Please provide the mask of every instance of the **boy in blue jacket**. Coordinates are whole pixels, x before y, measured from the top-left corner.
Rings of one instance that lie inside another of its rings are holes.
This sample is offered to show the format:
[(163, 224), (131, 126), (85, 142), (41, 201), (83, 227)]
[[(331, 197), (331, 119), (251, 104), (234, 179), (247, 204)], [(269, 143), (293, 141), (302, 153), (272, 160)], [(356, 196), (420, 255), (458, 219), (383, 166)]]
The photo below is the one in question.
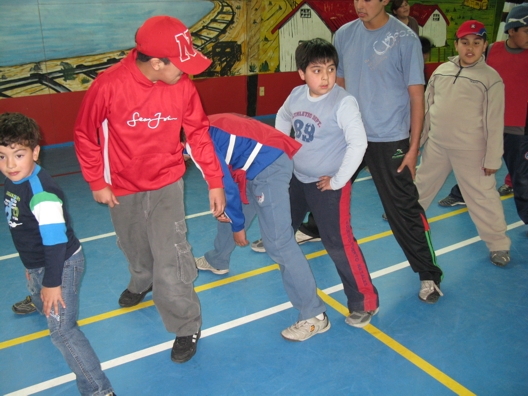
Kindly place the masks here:
[(5, 113), (0, 115), (0, 170), (7, 178), (4, 187), (4, 199), (5, 213), (14, 244), (26, 269), (27, 284), (31, 294), (30, 300), (40, 312), (46, 316), (52, 342), (59, 349), (70, 368), (76, 376), (77, 386), (81, 395), (114, 395), (110, 382), (101, 368), (100, 362), (89, 342), (77, 324), (79, 291), (81, 276), (84, 269), (84, 258), (81, 246), (73, 231), (68, 213), (64, 207), (64, 193), (47, 172), (36, 163), (40, 150), (40, 131), (35, 121), (19, 113)]
[(202, 257), (196, 259), (198, 270), (207, 270), (219, 275), (226, 274), (229, 270), (230, 256), (235, 247), (248, 245), (245, 230), (257, 215), (264, 245), (269, 256), (279, 264), (285, 289), (293, 306), (299, 310), (298, 321), (280, 333), (288, 341), (304, 341), (318, 333), (323, 333), (331, 328), (324, 304), (317, 294), (315, 281), (310, 266), (295, 239), (291, 221), (289, 193), (289, 185), (293, 170), (292, 156), (298, 151), (301, 145), (286, 135), (267, 125), (248, 117), (232, 114), (218, 114), (209, 117), (210, 123), (209, 131), (224, 173), (223, 181), (226, 194), (226, 208), (224, 214), (218, 218), (218, 230), (214, 243), (214, 249), (209, 251)]

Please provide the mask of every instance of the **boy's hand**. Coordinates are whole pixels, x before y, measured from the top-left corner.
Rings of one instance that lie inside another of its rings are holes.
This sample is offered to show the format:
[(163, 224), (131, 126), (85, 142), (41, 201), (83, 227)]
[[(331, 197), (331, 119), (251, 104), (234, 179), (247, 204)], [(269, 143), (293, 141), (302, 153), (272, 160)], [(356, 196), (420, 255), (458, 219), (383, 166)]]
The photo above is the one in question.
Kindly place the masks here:
[(94, 191), (93, 192), (93, 196), (95, 201), (99, 203), (106, 204), (111, 208), (112, 208), (116, 205), (120, 205), (117, 199), (109, 186), (108, 186), (100, 190)]
[(223, 214), (226, 204), (225, 194), (223, 188), (215, 188), (210, 190), (209, 191), (210, 209), (214, 217), (217, 218)]
[(225, 212), (218, 216), (217, 219), (220, 222), (226, 223), (230, 223), (231, 221)]
[(416, 167), (419, 151), (417, 150), (409, 150), (405, 156), (400, 166), (396, 172), (401, 173), (405, 167), (408, 167), (411, 173), (412, 178), (414, 181), (416, 172)]
[(249, 242), (246, 238), (246, 234), (244, 228), (243, 230), (236, 232), (233, 233), (235, 244), (239, 246), (246, 246), (250, 243)]
[(25, 273), (27, 281), (30, 281), (30, 276), (28, 271), (26, 268)]
[(50, 288), (46, 287), (42, 287), (41, 292), (41, 297), (43, 304), (43, 312), (46, 317), (49, 317), (51, 309), (53, 308), (54, 313), (58, 315), (59, 309), (59, 302), (63, 308), (67, 308), (62, 298), (61, 286), (56, 287), (52, 287)]
[(483, 166), (482, 170), (483, 169), (485, 176), (490, 176), (494, 174), (499, 170), (497, 169), (492, 169), (484, 168)]
[(329, 176), (323, 176), (319, 178), (320, 181), (316, 183), (317, 188), (321, 191), (330, 190), (332, 190), (330, 183), (331, 177)]

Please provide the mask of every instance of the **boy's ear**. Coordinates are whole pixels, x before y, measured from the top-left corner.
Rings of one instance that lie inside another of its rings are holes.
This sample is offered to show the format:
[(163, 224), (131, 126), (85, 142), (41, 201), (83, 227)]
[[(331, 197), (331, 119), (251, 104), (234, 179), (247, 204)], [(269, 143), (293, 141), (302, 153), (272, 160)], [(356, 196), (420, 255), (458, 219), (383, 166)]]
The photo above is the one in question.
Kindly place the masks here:
[(36, 162), (38, 160), (40, 151), (40, 147), (38, 144), (33, 150), (33, 160)]
[(158, 58), (151, 58), (149, 61), (150, 66), (156, 71), (158, 71), (162, 69), (164, 65), (164, 63)]
[(305, 73), (300, 69), (298, 69), (298, 72), (300, 77), (304, 82), (305, 80)]

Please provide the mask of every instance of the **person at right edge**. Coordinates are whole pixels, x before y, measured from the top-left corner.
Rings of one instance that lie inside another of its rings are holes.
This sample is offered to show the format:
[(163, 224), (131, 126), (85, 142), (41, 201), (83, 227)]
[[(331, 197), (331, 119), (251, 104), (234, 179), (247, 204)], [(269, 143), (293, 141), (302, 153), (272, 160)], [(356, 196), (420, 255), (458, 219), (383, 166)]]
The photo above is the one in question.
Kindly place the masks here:
[(413, 182), (418, 154), (424, 114), (424, 68), (420, 40), (413, 31), (384, 10), (390, 0), (355, 0), (354, 5), (359, 18), (342, 26), (336, 33), (334, 41), (340, 60), (337, 72), (337, 84), (342, 86), (357, 99), (367, 135), (368, 145), (364, 159), (364, 165), (368, 166), (393, 233), (408, 260), (413, 271), (419, 273), (421, 285), (418, 297), (426, 303), (436, 303), (441, 295), (440, 283), (444, 274), (436, 262), (436, 257), (431, 241), (429, 225), (424, 211), (418, 201), (418, 192)]
[(512, 181), (514, 199), (518, 215), (524, 223), (528, 225), (528, 3), (513, 7), (506, 18), (505, 31), (508, 35), (508, 40), (494, 43), (489, 50), (487, 63), (499, 73), (505, 83), (505, 116), (504, 139), (504, 152), (503, 157)]

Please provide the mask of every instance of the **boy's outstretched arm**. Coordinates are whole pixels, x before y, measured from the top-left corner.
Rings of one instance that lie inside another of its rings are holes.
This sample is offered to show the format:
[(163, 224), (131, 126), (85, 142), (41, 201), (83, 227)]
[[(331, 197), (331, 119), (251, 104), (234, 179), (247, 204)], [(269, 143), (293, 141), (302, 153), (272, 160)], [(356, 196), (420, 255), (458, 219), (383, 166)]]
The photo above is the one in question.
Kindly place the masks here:
[(402, 172), (405, 167), (408, 167), (414, 181), (416, 170), (416, 164), (418, 159), (420, 138), (423, 126), (424, 110), (424, 86), (420, 84), (415, 85), (409, 85), (408, 90), (410, 97), (411, 128), (410, 137), (410, 147), (401, 164), (397, 171), (398, 173)]
[[(245, 229), (241, 229), (243, 230), (233, 232), (233, 237), (236, 245), (241, 247), (246, 246), (250, 243), (249, 242), (246, 238), (246, 234)], [(217, 217), (218, 221), (226, 223), (230, 223), (231, 221), (230, 220), (225, 213), (224, 213)]]

